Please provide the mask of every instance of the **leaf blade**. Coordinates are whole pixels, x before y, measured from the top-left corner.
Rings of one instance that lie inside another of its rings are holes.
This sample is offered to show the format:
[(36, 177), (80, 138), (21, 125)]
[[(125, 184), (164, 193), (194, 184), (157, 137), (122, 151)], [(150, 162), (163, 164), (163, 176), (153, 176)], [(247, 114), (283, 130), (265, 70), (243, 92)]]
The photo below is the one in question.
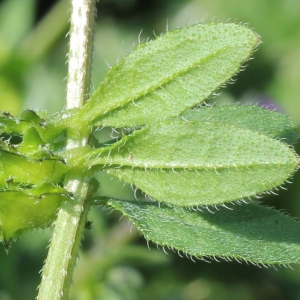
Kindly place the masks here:
[(80, 122), (84, 120), (96, 126), (101, 125), (117, 127), (139, 125), (156, 122), (176, 115), (202, 102), (216, 89), (221, 86), (227, 81), (240, 69), (240, 65), (249, 57), (253, 50), (259, 42), (258, 36), (246, 27), (236, 24), (222, 24), (212, 23), (210, 24), (202, 24), (185, 28), (168, 33), (164, 36), (144, 45), (140, 45), (135, 52), (129, 55), (108, 73), (105, 80), (82, 109), (78, 113), (76, 119)]
[(4, 188), (9, 180), (26, 184), (39, 184), (46, 180), (52, 181), (54, 183), (60, 183), (64, 175), (70, 168), (62, 162), (58, 160), (54, 159), (47, 159), (40, 161), (34, 160), (22, 155), (13, 153), (0, 149), (0, 189)]
[(143, 202), (115, 200), (111, 199), (107, 203), (130, 218), (147, 240), (151, 240), (160, 245), (169, 247), (197, 257), (216, 257), (233, 258), (263, 264), (287, 264), (300, 262), (300, 234), (300, 226), (295, 220), (276, 211), (256, 204), (250, 204), (239, 206), (235, 206), (230, 210), (221, 206), (214, 214), (208, 211), (197, 212), (182, 208), (174, 208), (163, 205), (158, 206), (157, 203), (147, 203)]
[(259, 133), (229, 125), (214, 123), (204, 123), (177, 119), (144, 127), (110, 147), (94, 150), (81, 158), (82, 163), (90, 166), (100, 164), (107, 173), (135, 186), (157, 200), (176, 205), (190, 206), (197, 205), (211, 205), (253, 196), (272, 189), (280, 185), (291, 176), (298, 167), (299, 161), (298, 157), (292, 149), (285, 144)]
[(224, 106), (217, 106), (203, 107), (196, 109), (186, 111), (182, 116), (185, 120), (193, 121), (210, 122), (235, 125), (240, 128), (245, 128), (265, 134), (273, 138), (278, 139), (289, 144), (296, 142), (300, 135), (299, 126), (295, 121), (288, 116), (277, 112), (268, 110), (257, 106), (243, 105), (226, 105)]
[(37, 187), (37, 188), (29, 190), (18, 188), (18, 187), (14, 190), (0, 191), (0, 241), (2, 240), (8, 246), (11, 240), (18, 237), (28, 230), (50, 227), (55, 220), (57, 211), (62, 201), (69, 201), (67, 191), (63, 191), (63, 188), (55, 187), (47, 183)]

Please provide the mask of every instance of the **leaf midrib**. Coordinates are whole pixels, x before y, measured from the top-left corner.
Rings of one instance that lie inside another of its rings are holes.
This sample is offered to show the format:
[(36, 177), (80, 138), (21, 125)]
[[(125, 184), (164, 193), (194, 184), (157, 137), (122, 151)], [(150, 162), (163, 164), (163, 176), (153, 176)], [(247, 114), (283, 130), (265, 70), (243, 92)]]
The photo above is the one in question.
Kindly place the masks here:
[(146, 172), (153, 170), (168, 170), (176, 172), (177, 171), (207, 171), (214, 170), (212, 171), (235, 169), (245, 169), (261, 167), (266, 166), (286, 166), (287, 164), (291, 165), (295, 165), (295, 170), (298, 165), (294, 162), (285, 162), (279, 163), (265, 162), (259, 163), (255, 162), (250, 164), (242, 164), (244, 163), (236, 164), (220, 165), (216, 166), (208, 165), (193, 165), (189, 166), (185, 165), (180, 166), (162, 165), (156, 165), (148, 166), (145, 164), (144, 166), (136, 164), (137, 165), (127, 163), (121, 164), (122, 163), (117, 163), (112, 160), (112, 161), (106, 163), (98, 164), (100, 166), (105, 170), (105, 168), (113, 169), (124, 168), (140, 169)]
[[(169, 76), (155, 85), (150, 86), (149, 88), (142, 91), (137, 94), (134, 98), (128, 97), (123, 101), (115, 103), (115, 105), (110, 106), (109, 111), (106, 107), (102, 107), (103, 111), (97, 112), (100, 114), (102, 113), (101, 117), (94, 119), (93, 122), (99, 124), (100, 120), (105, 118), (108, 114), (113, 113), (119, 109), (124, 109), (133, 102), (137, 103), (152, 93), (159, 88), (165, 87), (173, 81), (174, 81), (195, 69), (196, 69), (202, 66), (210, 59), (212, 59), (221, 53), (224, 53), (230, 49), (240, 47), (244, 47), (245, 43), (241, 44), (235, 45), (230, 45), (222, 48), (202, 58), (198, 61), (190, 65), (186, 68), (173, 73), (172, 76)], [(102, 91), (102, 89), (106, 84), (105, 80), (100, 86), (98, 91), (95, 94), (97, 99)], [(224, 82), (214, 89), (214, 90), (221, 86)], [(93, 101), (93, 96), (90, 100)]]

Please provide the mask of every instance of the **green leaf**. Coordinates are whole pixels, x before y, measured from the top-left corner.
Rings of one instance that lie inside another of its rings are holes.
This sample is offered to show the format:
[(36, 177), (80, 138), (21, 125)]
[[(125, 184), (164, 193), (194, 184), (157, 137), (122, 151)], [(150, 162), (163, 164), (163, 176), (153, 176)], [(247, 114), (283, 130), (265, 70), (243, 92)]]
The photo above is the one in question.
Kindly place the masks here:
[(8, 113), (3, 113), (0, 117), (0, 147), (4, 150), (17, 154), (22, 154), (33, 159), (58, 159), (62, 160), (62, 157), (58, 155), (60, 151), (64, 149), (66, 141), (65, 133), (66, 129), (59, 125), (57, 118), (61, 117), (56, 114), (48, 116), (45, 112), (39, 112), (42, 116), (38, 115), (35, 111), (27, 110), (22, 113), (21, 118), (16, 118)]
[(172, 248), (184, 253), (198, 257), (222, 257), (226, 259), (232, 259), (243, 260), (261, 264), (287, 264), (300, 262), (300, 224), (291, 218), (271, 209), (254, 204), (240, 205), (233, 206), (231, 211), (227, 208), (220, 207), (213, 213), (206, 210), (202, 211), (193, 211), (182, 208), (175, 208), (155, 203), (135, 202), (115, 200), (110, 200), (108, 204), (120, 211), (131, 219), (147, 240), (153, 241), (160, 245)]
[(237, 24), (225, 24), (211, 23), (206, 25), (201, 24), (170, 32), (148, 43), (139, 45), (135, 51), (110, 70), (103, 82), (85, 105), (72, 117), (75, 123), (89, 123), (95, 126), (111, 126), (118, 127), (139, 125), (153, 123), (177, 115), (190, 108), (204, 101), (215, 90), (224, 84), (239, 70), (241, 65), (251, 54), (253, 50), (259, 42), (258, 36), (247, 27)]
[(16, 182), (27, 184), (32, 184), (36, 185), (48, 180), (54, 183), (60, 183), (65, 173), (68, 171), (69, 167), (60, 161), (56, 160), (50, 160), (48, 159), (40, 161), (33, 160), (21, 155), (1, 150), (0, 148), (0, 189), (4, 189), (8, 181), (12, 179)]
[(36, 112), (28, 109), (22, 112), (20, 120), (25, 121), (32, 124), (41, 124), (45, 122), (45, 118), (47, 114), (48, 113), (39, 111), (41, 112), (38, 113), (43, 114), (43, 117), (41, 116)]
[(134, 185), (157, 200), (177, 205), (189, 206), (198, 205), (211, 205), (253, 196), (272, 189), (280, 185), (291, 176), (298, 166), (299, 161), (297, 156), (291, 148), (285, 144), (259, 133), (231, 125), (212, 123), (204, 123), (177, 119), (145, 127), (124, 138), (112, 146), (92, 151), (81, 158), (73, 158), (75, 162), (89, 166), (100, 164), (106, 172), (126, 182)]
[[(45, 184), (43, 188), (39, 188), (36, 192), (31, 191), (32, 195), (28, 194), (26, 190), (22, 191), (12, 191), (0, 192), (0, 241), (3, 240), (7, 247), (9, 244), (10, 240), (19, 236), (28, 230), (48, 227), (54, 222), (57, 210), (61, 202), (62, 201), (67, 199), (63, 194), (57, 193), (58, 194), (48, 192), (51, 191), (61, 192), (61, 189), (54, 190), (48, 185), (47, 189)], [(38, 190), (41, 194), (38, 195)]]
[(237, 127), (251, 129), (249, 130), (257, 131), (290, 144), (296, 142), (300, 135), (299, 125), (292, 119), (286, 115), (265, 109), (255, 106), (243, 106), (235, 105), (231, 106), (219, 106), (203, 107), (196, 109), (186, 111), (182, 116), (184, 119), (192, 121), (206, 122), (228, 124), (236, 125)]

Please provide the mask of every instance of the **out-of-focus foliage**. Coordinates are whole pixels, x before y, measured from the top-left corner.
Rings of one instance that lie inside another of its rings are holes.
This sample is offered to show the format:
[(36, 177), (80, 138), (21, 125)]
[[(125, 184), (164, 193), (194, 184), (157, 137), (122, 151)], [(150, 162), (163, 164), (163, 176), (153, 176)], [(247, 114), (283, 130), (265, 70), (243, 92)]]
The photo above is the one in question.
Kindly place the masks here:
[[(194, 1), (176, 0), (155, 1), (147, 0), (103, 0), (98, 3), (98, 18), (95, 36), (95, 46), (93, 74), (93, 85), (97, 86), (110, 65), (114, 65), (116, 61), (132, 50), (133, 46), (153, 35), (153, 31), (158, 35), (162, 32), (199, 21), (226, 20), (247, 23), (259, 33), (263, 42), (248, 69), (237, 77), (237, 83), (230, 88), (231, 93), (223, 94), (211, 101), (242, 101), (254, 103), (271, 104), (300, 121), (300, 102), (298, 98), (300, 77), (300, 2), (296, 0), (253, 0), (249, 1), (227, 0)], [(95, 208), (90, 215), (92, 230), (87, 230), (75, 275), (71, 299), (81, 300), (98, 299), (159, 299), (163, 300), (234, 299), (285, 299), (292, 300), (300, 298), (300, 267), (294, 266), (294, 270), (282, 268), (278, 271), (235, 263), (218, 263), (194, 262), (171, 252), (167, 255), (150, 244), (150, 251), (146, 248), (144, 239), (138, 237), (135, 230), (126, 220), (118, 222), (120, 215)], [(38, 0), (2, 0), (0, 4), (0, 109), (17, 115), (26, 108), (47, 109), (52, 113), (64, 107), (67, 42), (68, 1), (59, 1), (53, 12)], [(51, 236), (49, 230), (29, 233), (16, 242), (7, 256), (4, 247), (0, 247), (0, 299), (33, 299), (36, 294), (35, 288), (40, 280), (38, 273), (46, 256), (46, 247)], [(296, 217), (300, 217), (300, 176), (298, 172), (287, 191), (280, 191), (277, 197), (268, 197), (262, 201), (283, 210)], [(123, 185), (104, 174), (100, 190), (111, 190), (111, 194), (122, 193), (128, 199), (133, 198), (130, 187)]]

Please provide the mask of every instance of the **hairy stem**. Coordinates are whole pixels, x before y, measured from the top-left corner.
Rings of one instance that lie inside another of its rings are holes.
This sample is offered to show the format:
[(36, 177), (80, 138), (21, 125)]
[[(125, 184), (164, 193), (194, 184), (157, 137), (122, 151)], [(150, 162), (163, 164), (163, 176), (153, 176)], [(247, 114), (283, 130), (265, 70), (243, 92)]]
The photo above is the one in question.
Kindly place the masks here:
[[(53, 235), (50, 245), (49, 251), (45, 265), (43, 269), (42, 278), (37, 299), (40, 300), (56, 300), (67, 299), (73, 271), (77, 259), (78, 251), (90, 204), (88, 200), (89, 174), (84, 173), (80, 170), (73, 170), (65, 177), (65, 188), (74, 195), (72, 200), (63, 202), (58, 212)], [(95, 9), (95, 0), (71, 0), (72, 8), (70, 38), (69, 63), (67, 93), (67, 109), (77, 108), (83, 105), (89, 93), (91, 60)], [(67, 148), (72, 149), (81, 146), (86, 146), (89, 133), (85, 128), (78, 128), (75, 124), (71, 124), (67, 134), (68, 141)]]
[(77, 108), (83, 105), (89, 94), (92, 50), (95, 7), (95, 0), (72, 0), (72, 9), (70, 37), (70, 41), (69, 60), (68, 64), (69, 68), (68, 73), (67, 96), (67, 109)]

